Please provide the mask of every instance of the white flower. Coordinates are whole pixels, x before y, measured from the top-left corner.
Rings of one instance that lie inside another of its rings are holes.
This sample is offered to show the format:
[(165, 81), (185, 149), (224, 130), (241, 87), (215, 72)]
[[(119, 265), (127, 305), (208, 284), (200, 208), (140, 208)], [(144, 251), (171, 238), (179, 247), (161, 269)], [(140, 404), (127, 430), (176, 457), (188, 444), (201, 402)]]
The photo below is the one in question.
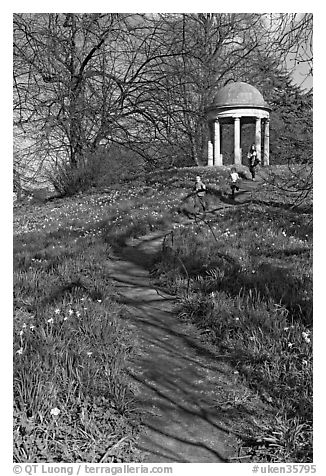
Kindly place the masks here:
[(290, 327), (284, 327), (284, 331), (287, 331), (289, 328)]
[(59, 410), (56, 406), (55, 408), (51, 409), (51, 415), (56, 416), (58, 416), (60, 412), (60, 408)]
[(100, 299), (98, 300), (96, 301), (100, 303), (103, 301)]
[(34, 325), (30, 325), (30, 330), (34, 331), (33, 330), (35, 329), (35, 326)]
[(23, 351), (23, 350), (22, 346), (20, 349), (16, 351), (17, 354), (22, 355)]
[(237, 317), (236, 316), (235, 321), (239, 321), (239, 318)]
[(291, 349), (294, 344), (290, 342), (288, 344), (289, 349), (290, 347)]
[(302, 365), (306, 366), (308, 363), (309, 362), (305, 359), (302, 360)]
[(54, 312), (56, 313), (54, 314), (59, 314), (60, 313), (60, 309), (58, 308), (57, 309), (56, 308)]
[(90, 357), (93, 353), (94, 352), (87, 352), (87, 356)]
[(78, 311), (76, 311), (76, 316), (79, 317), (80, 317), (81, 313)]
[(302, 332), (302, 336), (304, 339), (306, 343), (310, 343), (311, 341), (309, 337), (310, 333), (309, 329), (307, 332)]
[(55, 321), (53, 320), (55, 319), (51, 318), (46, 321), (51, 324)]
[(71, 309), (68, 310), (69, 315), (71, 315), (75, 312)]
[(25, 333), (24, 332), (22, 329), (19, 333), (20, 337), (21, 336)]

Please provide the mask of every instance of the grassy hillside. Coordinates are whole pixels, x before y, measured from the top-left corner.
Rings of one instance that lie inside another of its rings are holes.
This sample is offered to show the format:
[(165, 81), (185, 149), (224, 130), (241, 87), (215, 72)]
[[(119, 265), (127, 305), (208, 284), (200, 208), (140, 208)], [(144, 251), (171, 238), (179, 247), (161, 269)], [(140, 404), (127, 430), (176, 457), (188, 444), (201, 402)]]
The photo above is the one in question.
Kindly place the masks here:
[[(153, 278), (179, 297), (178, 312), (180, 318), (194, 320), (210, 342), (217, 345), (240, 374), (275, 410), (275, 422), (267, 422), (259, 435), (247, 434), (247, 445), (256, 461), (305, 462), (312, 460), (312, 224), (307, 208), (291, 209), (288, 197), (282, 196), (264, 180), (232, 202), (228, 197), (227, 167), (217, 170), (206, 168), (173, 169), (149, 174), (116, 189), (39, 203), (35, 200), (15, 208), (14, 272), (15, 432), (14, 457), (17, 462), (35, 461), (135, 461), (133, 439), (139, 423), (129, 384), (124, 375), (125, 362), (136, 344), (123, 321), (129, 310), (116, 302), (114, 288), (108, 277), (108, 260), (112, 251), (118, 251), (128, 239), (162, 228), (169, 233), (152, 266)], [(195, 212), (190, 196), (195, 176), (199, 173), (207, 184), (210, 213), (204, 216)], [(285, 174), (285, 169), (278, 168), (276, 173)], [(243, 167), (241, 172), (244, 178), (248, 170)]]

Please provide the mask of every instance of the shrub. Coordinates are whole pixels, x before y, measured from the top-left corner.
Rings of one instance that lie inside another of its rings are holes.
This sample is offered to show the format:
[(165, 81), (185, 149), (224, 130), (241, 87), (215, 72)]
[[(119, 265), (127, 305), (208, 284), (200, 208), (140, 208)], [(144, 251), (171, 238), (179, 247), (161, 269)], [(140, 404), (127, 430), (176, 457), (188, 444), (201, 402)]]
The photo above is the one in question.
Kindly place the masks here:
[(78, 164), (78, 166), (72, 166), (68, 163), (61, 163), (51, 170), (48, 174), (48, 179), (55, 190), (60, 197), (71, 196), (79, 192), (85, 191), (92, 185), (94, 177), (89, 166), (82, 164)]

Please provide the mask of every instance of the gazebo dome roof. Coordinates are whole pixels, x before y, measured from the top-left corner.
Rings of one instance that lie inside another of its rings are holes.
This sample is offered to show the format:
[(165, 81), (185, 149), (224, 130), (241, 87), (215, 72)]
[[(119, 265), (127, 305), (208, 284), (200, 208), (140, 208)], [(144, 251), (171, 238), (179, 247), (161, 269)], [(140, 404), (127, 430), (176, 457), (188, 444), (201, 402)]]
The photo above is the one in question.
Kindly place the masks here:
[(232, 82), (221, 88), (217, 93), (214, 99), (212, 106), (215, 107), (242, 107), (246, 106), (255, 108), (256, 107), (268, 107), (261, 93), (253, 86), (247, 83), (243, 82)]

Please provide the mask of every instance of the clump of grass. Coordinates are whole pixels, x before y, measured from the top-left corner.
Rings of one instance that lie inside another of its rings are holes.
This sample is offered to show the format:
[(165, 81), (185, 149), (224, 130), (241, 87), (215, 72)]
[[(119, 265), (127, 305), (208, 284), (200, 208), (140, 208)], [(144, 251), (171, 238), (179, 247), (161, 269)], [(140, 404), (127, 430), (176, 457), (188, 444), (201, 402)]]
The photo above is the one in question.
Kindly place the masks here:
[(251, 387), (256, 390), (267, 403), (274, 408), (277, 415), (273, 422), (267, 420), (260, 435), (251, 435), (250, 451), (253, 461), (302, 462), (312, 461), (312, 278), (310, 217), (290, 211), (275, 214), (273, 209), (254, 204), (247, 207), (225, 211), (217, 222), (201, 221), (188, 226), (178, 225), (165, 243), (154, 267), (154, 275), (158, 281), (181, 298), (177, 309), (180, 318), (195, 322), (224, 354)]
[[(43, 312), (29, 317), (15, 333), (14, 386), (15, 405), (14, 418), (14, 459), (19, 462), (56, 461), (74, 462), (78, 461), (98, 461), (105, 452), (111, 437), (114, 443), (116, 438), (128, 434), (132, 439), (132, 428), (126, 417), (130, 409), (131, 397), (123, 372), (126, 358), (130, 350), (130, 338), (122, 328), (120, 319), (121, 309), (113, 302), (107, 302), (105, 306), (87, 301), (63, 302), (59, 308), (45, 307)], [(109, 304), (110, 314), (106, 309)]]
[(14, 461), (21, 462), (134, 461), (133, 439), (137, 426), (137, 413), (133, 403), (132, 391), (125, 375), (126, 361), (133, 349), (135, 340), (123, 322), (128, 310), (115, 301), (115, 291), (108, 277), (107, 259), (110, 251), (98, 232), (85, 233), (85, 229), (78, 234), (71, 234), (69, 229), (58, 232), (41, 232), (18, 236), (15, 243), (14, 309)]

